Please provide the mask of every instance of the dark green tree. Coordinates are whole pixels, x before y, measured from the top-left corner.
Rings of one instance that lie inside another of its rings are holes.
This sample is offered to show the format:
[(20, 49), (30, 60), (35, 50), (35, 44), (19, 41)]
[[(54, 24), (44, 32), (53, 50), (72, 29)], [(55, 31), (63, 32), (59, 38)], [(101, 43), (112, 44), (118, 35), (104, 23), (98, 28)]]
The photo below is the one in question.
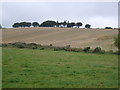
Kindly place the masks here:
[(40, 26), (38, 22), (34, 22), (31, 24), (35, 27), (39, 27)]
[(67, 23), (66, 20), (62, 23), (64, 27), (68, 24)]
[(83, 25), (81, 22), (77, 22), (76, 25), (78, 28)]
[(105, 27), (105, 29), (112, 29), (112, 27)]
[(75, 23), (73, 22), (71, 22), (71, 27), (74, 27), (75, 25)]
[(43, 24), (42, 22), (40, 26), (43, 27), (54, 27), (56, 24), (56, 22), (51, 20), (46, 20), (48, 21), (44, 21)]
[(59, 22), (57, 20), (56, 25), (56, 27), (59, 27)]
[(16, 28), (20, 27), (20, 23), (15, 23), (11, 26), (15, 28)]
[(67, 25), (68, 28), (71, 27), (71, 22), (70, 24), (68, 20)]
[(26, 22), (26, 26), (25, 24), (26, 27), (31, 27), (31, 22)]
[(86, 28), (90, 28), (92, 26), (90, 24), (86, 24), (85, 27)]
[(20, 27), (26, 27), (27, 26), (26, 22), (20, 22), (19, 26), (20, 24)]

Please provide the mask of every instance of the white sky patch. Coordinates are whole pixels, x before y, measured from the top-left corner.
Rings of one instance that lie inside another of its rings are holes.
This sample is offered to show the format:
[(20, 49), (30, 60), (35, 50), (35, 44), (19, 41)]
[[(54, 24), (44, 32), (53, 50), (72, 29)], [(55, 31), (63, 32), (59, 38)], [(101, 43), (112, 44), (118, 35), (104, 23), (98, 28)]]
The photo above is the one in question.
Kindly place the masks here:
[[(95, 17), (90, 17), (88, 21), (89, 21), (92, 26), (93, 27), (103, 27), (101, 28), (108, 27), (114, 27), (114, 29), (117, 25), (118, 27), (118, 20), (116, 18), (110, 17), (105, 17), (97, 16)], [(98, 26), (96, 26), (96, 25), (97, 25)]]
[(118, 2), (120, 0), (1, 0), (1, 2)]
[(17, 22), (28, 21), (32, 22), (36, 21), (40, 23), (41, 23), (46, 20), (50, 20), (61, 21), (67, 20), (71, 22), (82, 22), (84, 27), (86, 23), (91, 24), (92, 27), (106, 27), (104, 26), (118, 27), (117, 22), (118, 24), (118, 3), (114, 2), (73, 2), (75, 3), (71, 2), (35, 2), (5, 2), (3, 3), (2, 4), (2, 8), (1, 12), (3, 13), (2, 16), (2, 23), (4, 27), (12, 27), (13, 23)]

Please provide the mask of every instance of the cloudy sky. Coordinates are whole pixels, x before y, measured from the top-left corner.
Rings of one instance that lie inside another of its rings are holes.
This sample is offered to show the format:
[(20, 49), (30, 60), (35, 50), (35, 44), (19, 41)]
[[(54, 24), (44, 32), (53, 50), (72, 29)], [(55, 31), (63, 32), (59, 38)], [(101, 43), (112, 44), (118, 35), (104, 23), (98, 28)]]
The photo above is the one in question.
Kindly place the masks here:
[(7, 27), (11, 27), (13, 23), (17, 22), (28, 21), (32, 22), (36, 21), (40, 23), (46, 20), (50, 20), (61, 21), (67, 20), (71, 22), (73, 21), (76, 22), (82, 22), (84, 26), (86, 24), (91, 24), (94, 29), (94, 27), (99, 28), (97, 27), (103, 28), (107, 26), (116, 27), (118, 27), (118, 3), (116, 2), (3, 2), (2, 5), (2, 26)]

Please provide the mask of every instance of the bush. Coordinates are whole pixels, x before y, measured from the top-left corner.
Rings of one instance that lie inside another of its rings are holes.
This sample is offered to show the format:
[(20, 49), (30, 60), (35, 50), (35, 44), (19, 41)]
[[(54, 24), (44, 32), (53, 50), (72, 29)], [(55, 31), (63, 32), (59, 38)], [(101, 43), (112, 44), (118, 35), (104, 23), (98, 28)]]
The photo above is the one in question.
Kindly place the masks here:
[(37, 49), (37, 46), (32, 46), (31, 49)]
[(2, 44), (2, 47), (7, 47), (7, 44)]
[(64, 48), (65, 51), (70, 48), (70, 45), (66, 45)]
[(53, 46), (51, 43), (49, 46)]
[(65, 50), (65, 48), (59, 47), (55, 47), (54, 50), (55, 51)]
[(86, 47), (82, 50), (85, 52), (88, 52), (90, 49), (90, 47)]
[(40, 48), (40, 50), (44, 50), (46, 48), (41, 47), (43, 48)]
[(69, 48), (64, 50), (67, 51), (78, 52), (82, 51), (82, 49), (80, 48)]
[(57, 48), (54, 48), (54, 51), (59, 51), (61, 49)]
[(117, 38), (116, 36), (114, 39), (114, 44), (119, 50), (120, 48), (120, 33)]
[(100, 47), (96, 47), (93, 52), (101, 52), (101, 48)]
[(120, 55), (120, 51), (116, 51), (116, 52), (113, 53), (119, 55)]
[(10, 45), (14, 47), (21, 48), (26, 48), (27, 47), (26, 43), (18, 42), (14, 43), (10, 43), (7, 45)]
[(93, 51), (93, 53), (100, 53), (104, 54), (105, 52), (105, 50), (103, 50), (99, 47), (96, 47)]

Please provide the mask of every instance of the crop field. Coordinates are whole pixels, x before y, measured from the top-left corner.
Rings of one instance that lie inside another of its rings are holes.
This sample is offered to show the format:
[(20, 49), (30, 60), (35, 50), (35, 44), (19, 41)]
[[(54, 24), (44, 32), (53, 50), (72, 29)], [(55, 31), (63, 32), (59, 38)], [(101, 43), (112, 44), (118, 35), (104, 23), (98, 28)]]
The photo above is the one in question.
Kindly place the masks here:
[(48, 27), (35, 27), (37, 28), (32, 27), (30, 28), (19, 28), (3, 29), (2, 32), (2, 43), (18, 42), (35, 43), (41, 44), (44, 45), (48, 45), (52, 44), (54, 46), (62, 46), (71, 45), (71, 47), (79, 48), (82, 47), (90, 46), (91, 48), (100, 47), (105, 50), (107, 51), (112, 50), (117, 50), (115, 46), (113, 45), (114, 41), (114, 37), (117, 36), (118, 32), (118, 30), (102, 29), (86, 29), (70, 28), (66, 28)]
[(4, 46), (2, 55), (3, 57), (3, 62), (2, 60), (3, 66), (3, 79), (2, 77), (3, 88), (117, 88), (118, 86), (118, 56), (113, 54), (96, 54), (80, 52), (79, 53), (75, 52), (56, 51), (50, 50), (42, 50), (34, 49), (36, 50), (30, 49), (21, 49), (15, 48), (5, 47)]

